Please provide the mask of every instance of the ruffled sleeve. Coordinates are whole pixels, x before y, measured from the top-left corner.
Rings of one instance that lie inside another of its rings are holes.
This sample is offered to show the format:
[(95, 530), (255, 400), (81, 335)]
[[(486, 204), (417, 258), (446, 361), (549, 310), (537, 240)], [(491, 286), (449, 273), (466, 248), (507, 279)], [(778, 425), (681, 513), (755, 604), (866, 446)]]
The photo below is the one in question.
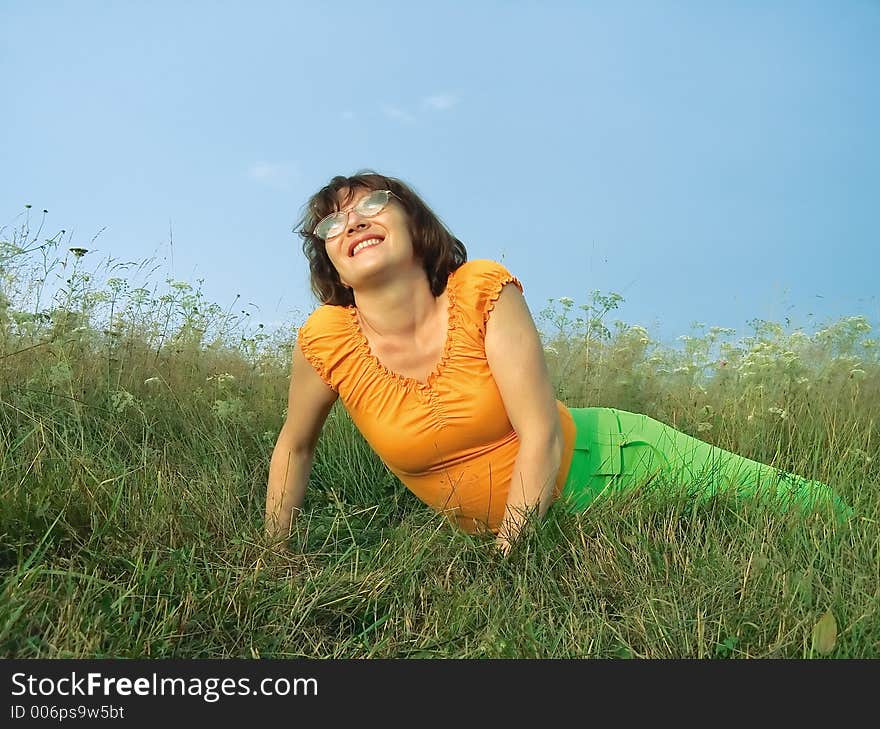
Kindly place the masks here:
[(298, 332), (297, 341), (305, 357), (326, 384), (337, 391), (344, 369), (350, 365), (350, 355), (356, 344), (352, 339), (350, 328), (346, 324), (351, 315), (345, 306), (322, 305), (312, 312)]
[(485, 338), (486, 324), (504, 285), (511, 282), (523, 293), (523, 285), (503, 264), (487, 259), (478, 259), (464, 263), (456, 272), (456, 285), (463, 310), (479, 333), (481, 338)]

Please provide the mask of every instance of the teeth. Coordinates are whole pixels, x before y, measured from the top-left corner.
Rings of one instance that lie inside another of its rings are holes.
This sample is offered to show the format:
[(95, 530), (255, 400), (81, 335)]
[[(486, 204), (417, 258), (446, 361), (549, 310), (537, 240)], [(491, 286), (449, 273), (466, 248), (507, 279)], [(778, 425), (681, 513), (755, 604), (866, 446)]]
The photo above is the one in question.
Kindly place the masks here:
[(381, 239), (376, 238), (372, 238), (361, 242), (356, 245), (352, 252), (352, 256), (356, 255), (361, 249), (379, 244), (381, 241)]

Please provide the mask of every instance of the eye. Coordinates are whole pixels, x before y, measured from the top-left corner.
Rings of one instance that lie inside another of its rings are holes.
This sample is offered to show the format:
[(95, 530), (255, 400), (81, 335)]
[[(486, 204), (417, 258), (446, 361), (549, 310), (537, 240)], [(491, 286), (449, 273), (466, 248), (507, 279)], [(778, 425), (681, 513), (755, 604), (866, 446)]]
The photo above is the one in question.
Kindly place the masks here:
[(375, 215), (383, 209), (387, 203), (388, 198), (385, 191), (374, 191), (361, 200), (357, 207), (358, 212), (365, 215)]
[(321, 220), (315, 229), (315, 234), (324, 240), (338, 233), (338, 229), (344, 225), (344, 218), (342, 213), (337, 212), (329, 215)]

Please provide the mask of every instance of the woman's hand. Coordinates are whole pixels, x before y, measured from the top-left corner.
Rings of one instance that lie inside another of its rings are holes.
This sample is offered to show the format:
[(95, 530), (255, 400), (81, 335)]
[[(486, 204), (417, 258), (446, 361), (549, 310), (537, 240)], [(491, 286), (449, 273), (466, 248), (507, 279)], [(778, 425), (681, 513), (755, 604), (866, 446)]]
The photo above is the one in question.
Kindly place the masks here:
[(275, 554), (290, 554), (289, 537), (287, 534), (280, 534), (273, 530), (267, 529), (265, 533), (265, 549), (269, 552)]
[(495, 547), (501, 552), (502, 556), (507, 557), (512, 549), (512, 544), (508, 537), (500, 533), (496, 536), (495, 543)]
[(495, 542), (495, 547), (501, 551), (504, 556), (508, 556), (514, 545), (521, 537), (523, 530), (531, 521), (540, 519), (537, 503), (530, 508), (524, 507), (516, 507), (511, 505), (511, 499), (508, 499), (508, 503), (503, 520), (496, 535)]

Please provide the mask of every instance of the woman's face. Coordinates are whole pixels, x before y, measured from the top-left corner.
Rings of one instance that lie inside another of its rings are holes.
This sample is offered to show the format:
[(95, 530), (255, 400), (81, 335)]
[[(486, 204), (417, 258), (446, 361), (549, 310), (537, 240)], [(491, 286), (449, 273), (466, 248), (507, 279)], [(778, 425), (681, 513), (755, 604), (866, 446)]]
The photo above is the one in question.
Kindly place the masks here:
[[(347, 224), (341, 233), (325, 241), (327, 253), (343, 284), (355, 289), (372, 279), (397, 267), (412, 265), (415, 256), (406, 213), (397, 199), (392, 197), (381, 212), (371, 217), (360, 216), (354, 209), (355, 205), (373, 190), (357, 188), (349, 200), (347, 188), (338, 191), (338, 209), (349, 211)], [(368, 245), (358, 245), (366, 241)]]

